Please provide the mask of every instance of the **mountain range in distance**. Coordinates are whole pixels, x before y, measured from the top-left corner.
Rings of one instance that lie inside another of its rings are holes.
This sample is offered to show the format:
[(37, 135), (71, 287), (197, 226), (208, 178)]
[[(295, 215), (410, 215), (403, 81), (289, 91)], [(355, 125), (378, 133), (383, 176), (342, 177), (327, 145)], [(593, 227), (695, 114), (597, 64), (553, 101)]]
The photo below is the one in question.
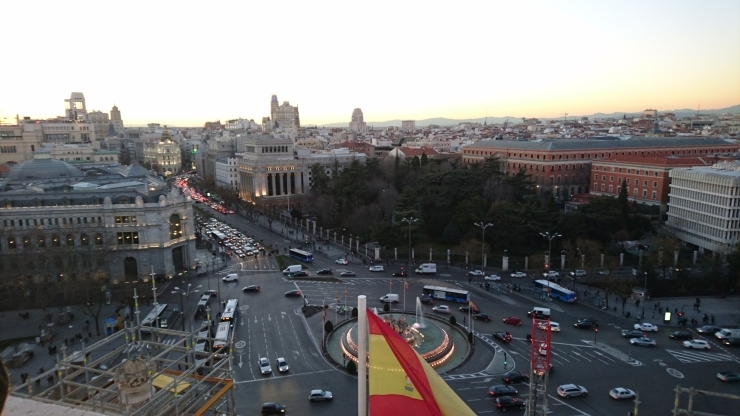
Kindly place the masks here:
[[(521, 122), (522, 117), (508, 116), (506, 117), (486, 117), (465, 119), (432, 118), (420, 120), (415, 120), (417, 128), (430, 125), (451, 126), (466, 122), (477, 123), (501, 124), (507, 121), (507, 120), (515, 124)], [(588, 117), (589, 119), (612, 118), (621, 118), (626, 114), (627, 117), (641, 116), (644, 112), (616, 112), (608, 114), (600, 113), (578, 116), (569, 114), (568, 119), (574, 120), (583, 117)], [(700, 110), (700, 114), (722, 114), (727, 113), (736, 114), (740, 114), (740, 104), (721, 109)], [(378, 122), (366, 122), (367, 126), (375, 128), (380, 127), (401, 127), (401, 119)], [(679, 117), (689, 117), (697, 115), (697, 110), (693, 109), (680, 109), (667, 111), (659, 110), (658, 113), (672, 113)], [(342, 123), (334, 123), (322, 125), (322, 127), (347, 127), (350, 121)], [(548, 120), (561, 119), (559, 118), (537, 118), (544, 121)]]

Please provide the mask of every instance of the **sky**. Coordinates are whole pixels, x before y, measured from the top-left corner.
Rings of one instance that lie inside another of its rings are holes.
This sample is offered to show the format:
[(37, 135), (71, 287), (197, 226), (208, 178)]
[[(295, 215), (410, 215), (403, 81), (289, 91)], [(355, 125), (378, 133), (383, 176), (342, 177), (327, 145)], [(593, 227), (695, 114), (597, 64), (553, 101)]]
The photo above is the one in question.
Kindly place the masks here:
[(397, 119), (505, 117), (559, 117), (566, 112), (571, 115), (690, 108), (714, 109), (740, 104), (740, 0), (565, 1), (380, 1), (367, 2), (284, 0), (279, 2), (162, 0), (113, 2), (10, 1), (0, 7), (3, 16), (4, 60), (0, 74), (0, 122), (13, 123), (16, 115), (42, 119), (63, 115), (64, 101), (73, 92), (84, 92), (88, 109), (107, 112), (116, 103), (127, 127), (157, 123), (179, 126), (202, 126), (205, 121), (245, 118), (259, 122), (268, 115), (271, 95), (299, 106), (302, 126), (350, 121), (353, 108), (361, 108), (368, 123)]

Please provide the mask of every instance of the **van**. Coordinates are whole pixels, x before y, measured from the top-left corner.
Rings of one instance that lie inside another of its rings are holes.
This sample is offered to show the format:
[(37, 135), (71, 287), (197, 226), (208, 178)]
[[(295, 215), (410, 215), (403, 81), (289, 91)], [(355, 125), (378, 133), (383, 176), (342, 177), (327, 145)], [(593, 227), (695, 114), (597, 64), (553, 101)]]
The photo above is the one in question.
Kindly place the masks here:
[(286, 275), (297, 272), (302, 270), (302, 266), (300, 265), (290, 265), (285, 269), (281, 272)]
[(386, 303), (398, 303), (399, 299), (399, 298), (398, 294), (387, 294), (381, 297), (380, 296), (380, 301)]
[(715, 333), (715, 337), (719, 339), (731, 338), (735, 338), (740, 337), (740, 329), (721, 329), (721, 330)]
[(419, 268), (415, 269), (415, 273), (420, 274), (435, 274), (437, 271), (436, 263), (422, 263)]
[(550, 317), (550, 308), (534, 307), (531, 311), (527, 312), (527, 316), (535, 318), (540, 319), (549, 319)]

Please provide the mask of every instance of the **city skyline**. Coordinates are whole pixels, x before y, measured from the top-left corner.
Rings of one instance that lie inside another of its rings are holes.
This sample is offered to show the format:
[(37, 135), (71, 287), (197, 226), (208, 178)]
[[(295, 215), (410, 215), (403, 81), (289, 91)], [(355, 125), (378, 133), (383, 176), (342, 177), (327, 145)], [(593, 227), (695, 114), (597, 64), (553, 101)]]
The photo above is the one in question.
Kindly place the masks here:
[[(5, 66), (3, 93), (0, 97), (0, 123), (12, 123), (18, 117), (47, 118), (64, 115), (64, 100), (72, 91), (84, 93), (89, 110), (108, 111), (117, 104), (127, 127), (155, 123), (182, 126), (202, 126), (204, 122), (242, 117), (259, 121), (270, 114), (270, 96), (299, 107), (302, 126), (350, 122), (354, 108), (361, 108), (367, 123), (398, 119), (513, 117), (556, 118), (568, 115), (691, 108), (718, 109), (740, 104), (740, 27), (736, 24), (740, 3), (731, 1), (623, 2), (616, 6), (573, 1), (502, 4), (495, 2), (464, 2), (452, 11), (434, 4), (379, 3), (360, 12), (361, 22), (341, 2), (287, 3), (288, 13), (263, 5), (228, 4), (216, 9), (173, 8), (171, 2), (127, 4), (105, 19), (92, 12), (94, 3), (83, 2), (73, 10), (61, 4), (49, 3), (35, 20), (22, 19), (26, 10), (20, 2), (5, 6), (9, 33), (22, 33), (18, 63)], [(65, 41), (51, 44), (75, 22), (75, 48)]]

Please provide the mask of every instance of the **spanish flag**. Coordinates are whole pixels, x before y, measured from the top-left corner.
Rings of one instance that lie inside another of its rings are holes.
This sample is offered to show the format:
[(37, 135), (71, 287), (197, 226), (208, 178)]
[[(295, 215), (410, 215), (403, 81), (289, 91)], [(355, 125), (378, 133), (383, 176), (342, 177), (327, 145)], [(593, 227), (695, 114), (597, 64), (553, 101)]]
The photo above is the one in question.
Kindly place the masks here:
[(437, 416), (476, 415), (452, 390), (428, 363), (403, 339), (374, 313), (369, 308), (367, 313), (369, 334), (369, 416), (376, 416), (423, 416), (432, 415)]

